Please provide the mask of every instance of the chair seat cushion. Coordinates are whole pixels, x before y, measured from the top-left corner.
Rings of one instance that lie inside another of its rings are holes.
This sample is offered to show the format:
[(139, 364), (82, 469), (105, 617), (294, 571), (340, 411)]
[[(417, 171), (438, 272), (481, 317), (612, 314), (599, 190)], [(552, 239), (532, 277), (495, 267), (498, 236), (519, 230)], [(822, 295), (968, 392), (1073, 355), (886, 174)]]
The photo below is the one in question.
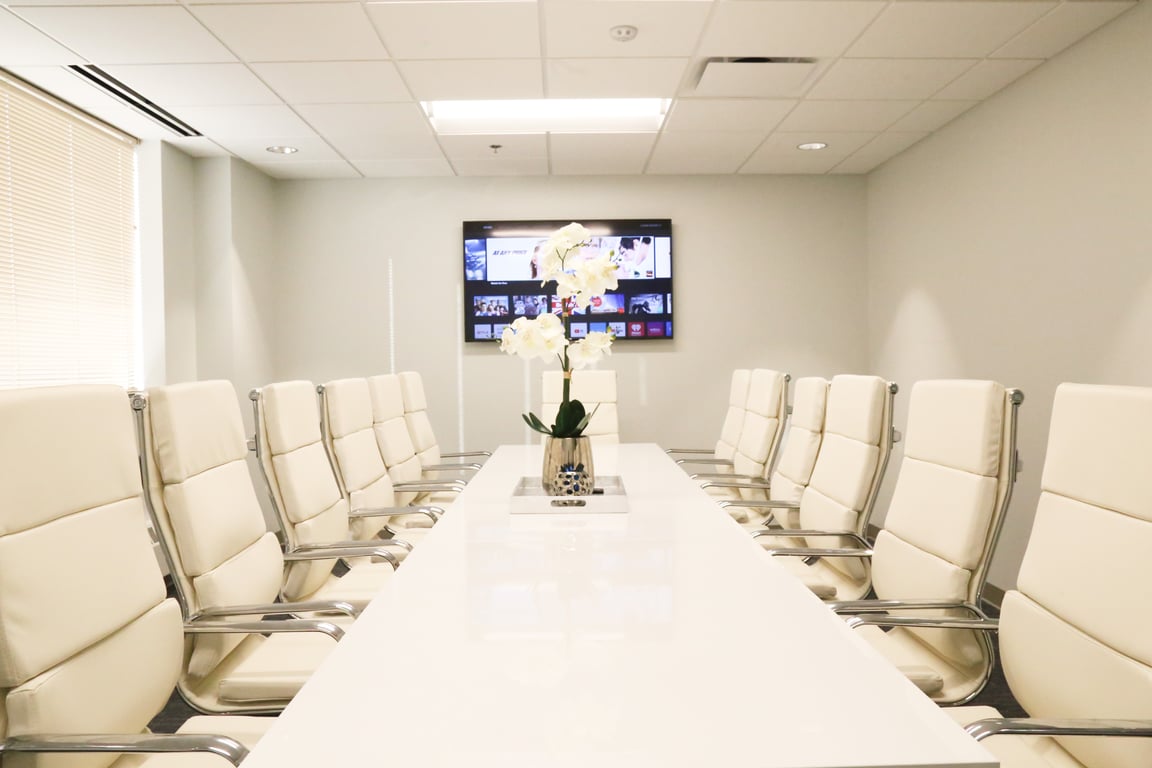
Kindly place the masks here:
[[(799, 579), (815, 594), (822, 599), (850, 600), (861, 599), (868, 593), (869, 585), (867, 581), (858, 581), (838, 570), (827, 565), (824, 558), (808, 566), (803, 562), (804, 558), (792, 556), (778, 556), (774, 558)], [(760, 537), (756, 539), (764, 546), (781, 548), (788, 547), (787, 541), (793, 541), (786, 537)], [(779, 544), (763, 544), (765, 540), (770, 540), (774, 538)]]
[(964, 700), (980, 687), (986, 670), (986, 665), (979, 664), (966, 668), (962, 668), (934, 652), (931, 646), (918, 640), (916, 636), (901, 628), (894, 628), (887, 632), (876, 626), (862, 626), (858, 630), (883, 656), (900, 669), (919, 688), (935, 700), (942, 702), (952, 702)]
[[(1002, 768), (1084, 768), (1083, 764), (1073, 758), (1053, 740), (1045, 737), (1005, 735), (989, 737), (980, 742), (982, 746), (999, 759)], [(1000, 713), (992, 707), (973, 706), (948, 708), (943, 711), (958, 723), (965, 726), (976, 720), (1001, 717)]]
[(327, 635), (310, 632), (306, 633), (278, 633), (265, 637), (249, 637), (234, 653), (243, 656), (218, 679), (218, 695), (221, 701), (239, 703), (264, 702), (284, 702), (290, 700), (316, 669), (324, 658), (335, 646), (335, 641)]

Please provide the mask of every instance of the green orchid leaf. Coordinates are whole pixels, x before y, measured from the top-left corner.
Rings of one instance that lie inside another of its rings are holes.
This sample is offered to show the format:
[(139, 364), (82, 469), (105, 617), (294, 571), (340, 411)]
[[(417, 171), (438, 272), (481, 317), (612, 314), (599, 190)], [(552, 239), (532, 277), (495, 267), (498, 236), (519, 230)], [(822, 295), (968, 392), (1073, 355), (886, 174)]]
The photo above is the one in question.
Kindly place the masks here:
[(540, 419), (533, 414), (529, 413), (530, 414), (522, 414), (522, 418), (531, 429), (545, 435), (552, 435), (552, 431), (547, 428)]
[(552, 432), (553, 436), (566, 438), (579, 436), (578, 426), (585, 416), (585, 408), (579, 400), (572, 400), (562, 403), (558, 409), (556, 419)]
[(581, 419), (576, 428), (574, 436), (578, 436), (582, 434), (584, 430), (588, 425), (601, 404), (599, 402), (590, 413), (588, 413)]

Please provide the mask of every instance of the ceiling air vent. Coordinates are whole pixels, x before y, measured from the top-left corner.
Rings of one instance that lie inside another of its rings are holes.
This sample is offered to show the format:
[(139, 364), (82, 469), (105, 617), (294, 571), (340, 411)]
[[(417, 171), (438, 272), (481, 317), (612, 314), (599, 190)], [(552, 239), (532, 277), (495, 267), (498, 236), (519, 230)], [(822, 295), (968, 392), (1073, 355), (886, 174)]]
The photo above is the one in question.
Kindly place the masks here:
[(694, 92), (696, 96), (717, 97), (795, 98), (801, 95), (819, 67), (818, 59), (787, 57), (724, 57), (707, 59)]
[(71, 65), (67, 67), (75, 74), (164, 127), (183, 137), (198, 137), (203, 135), (181, 120), (98, 67), (93, 65)]

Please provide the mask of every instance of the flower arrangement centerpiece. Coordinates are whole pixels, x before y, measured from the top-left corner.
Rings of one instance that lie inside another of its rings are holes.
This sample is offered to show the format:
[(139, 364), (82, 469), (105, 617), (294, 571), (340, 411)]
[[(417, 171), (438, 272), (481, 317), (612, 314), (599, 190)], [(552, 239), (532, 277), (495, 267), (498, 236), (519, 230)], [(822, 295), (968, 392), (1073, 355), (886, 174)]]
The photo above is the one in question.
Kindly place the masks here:
[[(577, 309), (586, 310), (593, 299), (618, 286), (616, 264), (611, 253), (600, 253), (593, 246), (593, 235), (585, 226), (574, 222), (552, 233), (543, 248), (539, 261), (539, 274), (542, 285), (555, 280), (560, 314), (545, 313), (533, 318), (519, 317), (502, 332), (501, 351), (527, 359), (558, 357), (563, 371), (562, 396), (554, 423), (547, 425), (533, 413), (522, 414), (530, 428), (549, 437), (545, 450), (544, 485), (559, 493), (562, 484), (566, 493), (591, 493), (591, 452), (583, 433), (595, 411), (588, 412), (583, 404), (570, 396), (572, 371), (586, 366), (609, 354), (614, 337), (608, 332), (590, 332), (577, 341), (571, 338), (572, 313)], [(560, 456), (553, 464), (562, 477), (557, 481), (551, 470), (550, 458), (554, 453)], [(579, 439), (579, 444), (559, 444), (554, 441)], [(587, 477), (579, 477), (581, 464), (586, 466)], [(579, 487), (576, 491), (568, 490), (574, 485)]]

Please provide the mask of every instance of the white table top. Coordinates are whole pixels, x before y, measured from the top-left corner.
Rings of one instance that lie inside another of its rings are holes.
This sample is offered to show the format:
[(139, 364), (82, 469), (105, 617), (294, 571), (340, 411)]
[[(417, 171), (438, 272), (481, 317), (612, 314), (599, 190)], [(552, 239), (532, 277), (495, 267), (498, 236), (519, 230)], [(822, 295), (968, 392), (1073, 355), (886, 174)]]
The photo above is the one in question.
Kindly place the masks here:
[(245, 762), (246, 768), (345, 766), (576, 767), (771, 766), (996, 766), (996, 761), (773, 560), (655, 445), (596, 446), (596, 473), (623, 476), (629, 509), (626, 514), (509, 514), (509, 495), (522, 476), (539, 475), (540, 447), (502, 447), (358, 621)]

